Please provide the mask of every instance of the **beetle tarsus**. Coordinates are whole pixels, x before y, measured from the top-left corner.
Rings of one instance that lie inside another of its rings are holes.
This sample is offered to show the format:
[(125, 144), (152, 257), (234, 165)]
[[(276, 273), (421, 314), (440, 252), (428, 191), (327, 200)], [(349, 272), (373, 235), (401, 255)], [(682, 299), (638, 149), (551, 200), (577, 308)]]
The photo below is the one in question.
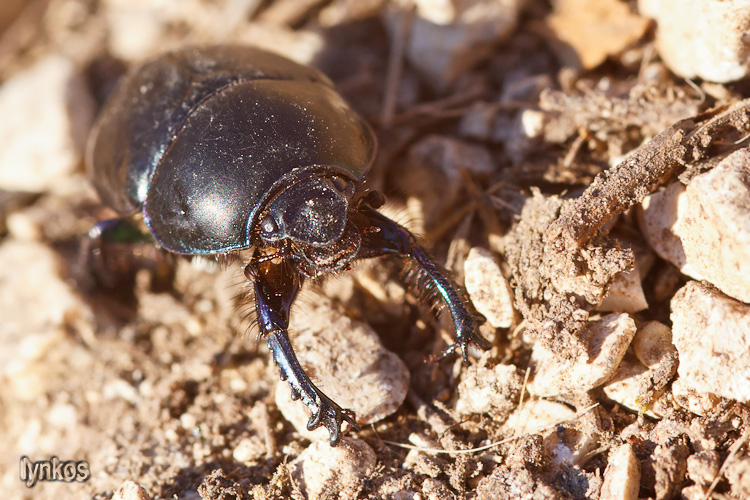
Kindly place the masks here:
[(293, 400), (300, 399), (308, 408), (311, 414), (306, 427), (310, 430), (323, 426), (328, 430), (331, 445), (336, 447), (341, 437), (341, 425), (345, 420), (354, 430), (359, 430), (354, 411), (343, 409), (316, 387), (307, 375), (297, 359), (287, 332), (290, 309), (302, 282), (301, 275), (284, 260), (279, 264), (274, 264), (270, 261), (265, 261), (254, 266), (253, 275), (258, 277), (253, 281), (259, 324), (275, 362), (279, 367), (282, 379), (289, 383)]

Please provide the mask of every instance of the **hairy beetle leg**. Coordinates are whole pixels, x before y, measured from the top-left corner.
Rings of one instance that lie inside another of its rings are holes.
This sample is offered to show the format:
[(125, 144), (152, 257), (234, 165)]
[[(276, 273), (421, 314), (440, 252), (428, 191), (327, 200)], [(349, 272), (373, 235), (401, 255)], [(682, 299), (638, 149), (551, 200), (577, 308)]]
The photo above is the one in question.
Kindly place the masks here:
[(367, 258), (385, 255), (397, 255), (410, 259), (417, 264), (448, 308), (455, 327), (456, 342), (448, 347), (435, 359), (441, 359), (460, 348), (464, 363), (468, 363), (468, 346), (473, 343), (485, 351), (491, 347), (491, 343), (478, 332), (476, 320), (476, 313), (472, 314), (467, 308), (467, 300), (464, 294), (460, 293), (458, 287), (416, 242), (415, 237), (405, 228), (363, 203), (358, 208), (358, 216), (365, 220), (356, 220), (358, 227), (367, 229), (363, 231), (362, 242), (358, 258)]
[(301, 399), (311, 412), (307, 425), (308, 431), (323, 425), (328, 431), (331, 446), (336, 446), (340, 442), (342, 421), (348, 422), (355, 430), (359, 430), (354, 412), (340, 407), (313, 384), (300, 364), (295, 354), (288, 335), (289, 311), (302, 283), (302, 276), (284, 259), (276, 265), (270, 260), (256, 260), (251, 262), (246, 269), (246, 275), (254, 277), (253, 282), (259, 326), (262, 334), (266, 337), (267, 344), (281, 373), (281, 379), (287, 381), (291, 388), (293, 399)]

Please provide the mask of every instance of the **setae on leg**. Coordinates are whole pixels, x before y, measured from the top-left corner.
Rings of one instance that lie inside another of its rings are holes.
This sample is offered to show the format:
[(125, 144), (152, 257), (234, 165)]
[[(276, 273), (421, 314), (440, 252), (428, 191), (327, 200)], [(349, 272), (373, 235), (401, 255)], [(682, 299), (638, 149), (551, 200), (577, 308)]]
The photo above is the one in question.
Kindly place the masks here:
[(387, 255), (397, 255), (411, 259), (418, 267), (430, 286), (437, 292), (449, 311), (454, 324), (456, 336), (456, 342), (448, 347), (441, 356), (446, 356), (460, 347), (464, 362), (468, 363), (467, 346), (472, 343), (487, 351), (492, 345), (478, 332), (476, 322), (477, 314), (469, 312), (464, 293), (460, 293), (457, 286), (417, 243), (413, 235), (406, 229), (378, 212), (363, 202), (358, 208), (356, 223), (363, 234), (358, 258), (366, 258)]

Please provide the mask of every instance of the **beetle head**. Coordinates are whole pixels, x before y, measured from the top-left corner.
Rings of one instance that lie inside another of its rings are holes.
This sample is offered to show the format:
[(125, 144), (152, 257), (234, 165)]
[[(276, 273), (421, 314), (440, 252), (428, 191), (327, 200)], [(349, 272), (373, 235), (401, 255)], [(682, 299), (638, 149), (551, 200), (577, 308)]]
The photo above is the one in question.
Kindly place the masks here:
[(346, 224), (348, 207), (347, 184), (338, 181), (314, 177), (308, 177), (294, 183), (282, 191), (269, 202), (265, 215), (260, 222), (260, 236), (264, 243), (272, 243), (287, 239), (297, 243), (314, 247), (325, 247), (334, 243), (341, 238)]
[(354, 185), (341, 178), (308, 177), (292, 184), (271, 199), (260, 222), (259, 232), (261, 241), (266, 244), (277, 244), (283, 241), (289, 242), (294, 249), (301, 271), (308, 276), (316, 276), (322, 273), (342, 269), (355, 257), (359, 249), (361, 237), (356, 226), (347, 220), (349, 201), (354, 192)]

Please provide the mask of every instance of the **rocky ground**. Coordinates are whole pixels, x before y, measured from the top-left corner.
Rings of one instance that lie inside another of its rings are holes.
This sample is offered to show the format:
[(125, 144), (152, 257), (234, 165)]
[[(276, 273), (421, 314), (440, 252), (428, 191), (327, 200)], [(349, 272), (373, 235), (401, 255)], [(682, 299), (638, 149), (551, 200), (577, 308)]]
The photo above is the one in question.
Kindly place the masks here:
[[(0, 419), (0, 487), (4, 498), (233, 499), (257, 498), (538, 499), (740, 499), (750, 497), (750, 173), (748, 92), (750, 12), (744, 1), (684, 1), (676, 12), (671, 2), (602, 0), (466, 0), (274, 0), (5, 0), (0, 8)], [(124, 68), (172, 47), (218, 43), (253, 44), (322, 69), (376, 132), (381, 147), (368, 184), (389, 196), (383, 211), (413, 229), (463, 285), (486, 320), (480, 330), (494, 345), (488, 352), (472, 351), (470, 366), (453, 357), (425, 363), (453, 340), (450, 323), (419, 302), (424, 292), (396, 260), (367, 261), (322, 283), (308, 283), (293, 312), (291, 330), (298, 355), (327, 394), (357, 413), (362, 431), (349, 431), (338, 448), (329, 447), (325, 430), (306, 431), (307, 412), (290, 394), (251, 325), (252, 302), (238, 258), (229, 263), (177, 258), (173, 272), (150, 246), (136, 248), (141, 267), (127, 274), (133, 285), (107, 291), (98, 285), (85, 258), (88, 229), (114, 213), (102, 205), (85, 175), (83, 151), (97, 111)], [(41, 481), (29, 488), (22, 478), (24, 458), (83, 462), (86, 481)]]

